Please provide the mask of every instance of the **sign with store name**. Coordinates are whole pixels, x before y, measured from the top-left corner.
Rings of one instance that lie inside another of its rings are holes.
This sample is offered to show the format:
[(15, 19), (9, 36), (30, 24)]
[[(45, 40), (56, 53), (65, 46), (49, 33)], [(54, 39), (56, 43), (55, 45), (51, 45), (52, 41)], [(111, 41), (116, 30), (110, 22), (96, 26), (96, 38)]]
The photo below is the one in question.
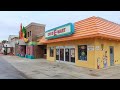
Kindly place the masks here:
[(63, 25), (52, 29), (45, 32), (45, 38), (48, 39), (52, 39), (61, 37), (66, 36), (68, 36), (74, 33), (74, 27), (72, 23), (68, 23), (68, 24)]

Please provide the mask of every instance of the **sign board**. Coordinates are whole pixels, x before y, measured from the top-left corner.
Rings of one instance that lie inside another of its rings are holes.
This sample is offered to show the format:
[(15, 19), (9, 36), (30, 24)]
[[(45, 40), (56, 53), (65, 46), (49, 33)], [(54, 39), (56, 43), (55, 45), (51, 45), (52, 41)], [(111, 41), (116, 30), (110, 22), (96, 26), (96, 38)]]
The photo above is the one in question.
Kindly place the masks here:
[(94, 46), (87, 46), (87, 50), (89, 51), (93, 51), (94, 50)]
[(96, 46), (96, 50), (100, 50), (100, 46)]
[(75, 57), (75, 50), (73, 49), (71, 49), (70, 53), (71, 51), (71, 57)]
[(45, 32), (45, 38), (48, 39), (52, 39), (62, 37), (64, 36), (68, 36), (74, 33), (74, 25), (72, 23), (68, 23), (68, 24), (63, 25), (52, 29)]

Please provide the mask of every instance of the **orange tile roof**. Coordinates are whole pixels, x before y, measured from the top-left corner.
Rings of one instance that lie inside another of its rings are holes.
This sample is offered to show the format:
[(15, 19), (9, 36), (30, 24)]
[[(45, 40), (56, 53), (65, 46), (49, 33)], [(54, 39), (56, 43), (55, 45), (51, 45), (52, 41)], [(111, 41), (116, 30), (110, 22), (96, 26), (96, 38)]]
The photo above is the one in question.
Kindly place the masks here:
[(40, 36), (42, 37), (39, 37), (36, 41), (38, 45), (42, 45), (43, 43), (42, 44), (43, 40), (42, 42), (44, 36)]
[(74, 40), (86, 38), (95, 37), (100, 37), (114, 39), (120, 40), (120, 25), (104, 19), (102, 18), (93, 16), (93, 17), (88, 18), (74, 23), (75, 27), (75, 31), (74, 34), (71, 35), (71, 36), (56, 38), (57, 39), (46, 40), (45, 37), (42, 37), (39, 42), (46, 43), (50, 43), (63, 41)]

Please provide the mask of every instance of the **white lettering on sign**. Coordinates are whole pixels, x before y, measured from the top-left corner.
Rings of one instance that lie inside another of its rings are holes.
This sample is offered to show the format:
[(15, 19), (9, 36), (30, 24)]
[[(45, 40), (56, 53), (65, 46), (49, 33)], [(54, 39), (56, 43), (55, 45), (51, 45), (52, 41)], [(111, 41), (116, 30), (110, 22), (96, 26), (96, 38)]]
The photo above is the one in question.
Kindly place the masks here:
[(50, 30), (52, 31), (47, 31), (45, 34), (45, 38), (49, 39), (50, 38), (57, 38), (57, 36), (64, 36), (68, 34), (66, 33), (72, 33), (72, 31), (71, 24), (61, 27)]

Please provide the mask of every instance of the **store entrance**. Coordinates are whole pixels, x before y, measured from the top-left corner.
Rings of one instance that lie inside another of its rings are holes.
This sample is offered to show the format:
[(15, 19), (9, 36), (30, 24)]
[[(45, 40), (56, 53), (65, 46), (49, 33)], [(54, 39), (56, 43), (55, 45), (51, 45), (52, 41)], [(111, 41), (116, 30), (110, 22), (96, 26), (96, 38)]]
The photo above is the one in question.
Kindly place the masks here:
[(75, 48), (71, 48), (70, 51), (70, 58), (71, 62), (74, 62), (75, 64)]
[(63, 48), (62, 46), (62, 48), (58, 47), (56, 49), (56, 60), (64, 61), (68, 62), (72, 62), (75, 63), (75, 48), (72, 48), (67, 46)]
[(59, 49), (56, 49), (56, 60), (59, 60), (59, 55), (60, 57), (59, 52), (60, 52)]
[(69, 48), (66, 48), (65, 51), (65, 61), (69, 62), (70, 58), (68, 57), (70, 57)]
[(63, 61), (64, 61), (64, 49), (60, 49), (60, 60)]

